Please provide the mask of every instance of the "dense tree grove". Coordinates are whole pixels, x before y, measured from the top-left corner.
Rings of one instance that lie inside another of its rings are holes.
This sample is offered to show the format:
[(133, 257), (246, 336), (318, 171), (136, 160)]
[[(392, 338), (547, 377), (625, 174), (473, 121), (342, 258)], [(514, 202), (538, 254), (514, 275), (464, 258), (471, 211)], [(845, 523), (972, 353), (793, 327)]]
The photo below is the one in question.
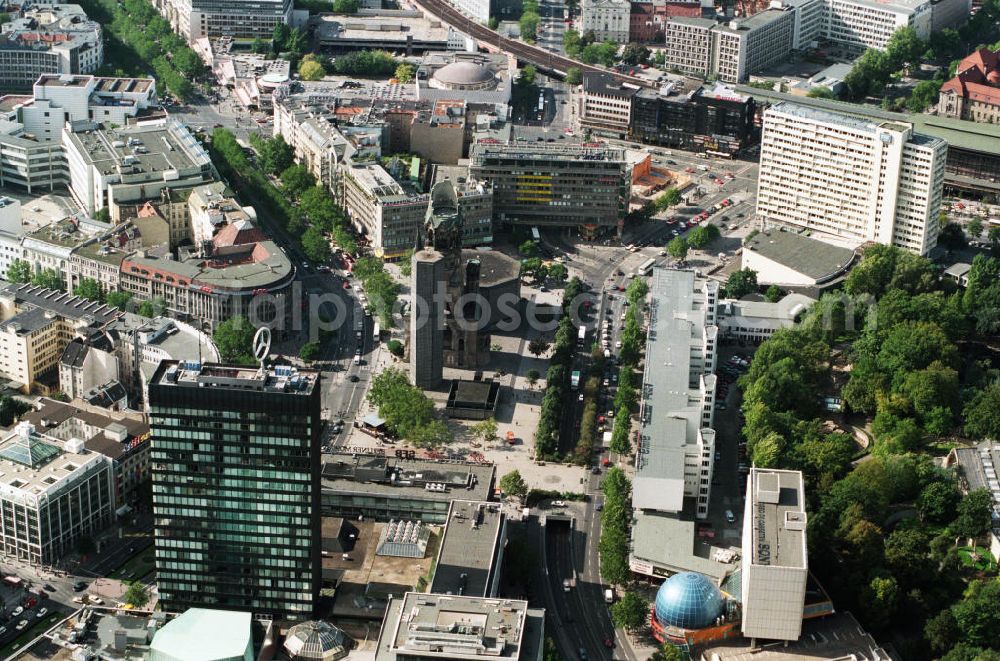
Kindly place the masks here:
[(350, 53), (337, 57), (333, 66), (336, 73), (341, 75), (358, 76), (388, 76), (393, 74), (400, 63), (387, 52), (382, 50), (363, 50)]
[(396, 368), (389, 368), (378, 373), (373, 377), (367, 398), (379, 410), (379, 415), (385, 419), (387, 426), (393, 433), (419, 447), (437, 447), (453, 440), (453, 436), (448, 426), (434, 415), (434, 403), (418, 388), (412, 385), (404, 372)]
[(629, 544), (629, 523), (632, 517), (631, 494), (631, 484), (628, 478), (620, 468), (612, 467), (607, 472), (602, 484), (602, 489), (604, 496), (604, 506), (601, 514), (602, 528), (599, 542), (600, 560), (600, 572), (603, 579), (612, 584), (622, 584), (627, 581), (630, 573), (628, 560)]
[[(930, 261), (885, 245), (868, 248), (840, 291), (824, 295), (795, 328), (779, 331), (759, 347), (747, 373), (742, 377), (744, 436), (754, 465), (802, 470), (808, 486), (810, 564), (839, 607), (857, 613), (867, 627), (890, 637), (904, 658), (979, 659), (1000, 653), (1000, 640), (979, 633), (1000, 622), (1000, 607), (986, 602), (997, 597), (997, 579), (984, 579), (974, 565), (975, 558), (988, 552), (967, 547), (967, 539), (980, 541), (991, 524), (991, 497), (985, 490), (961, 494), (953, 472), (939, 467), (932, 458), (943, 451), (937, 441), (960, 432), (977, 439), (1000, 436), (1000, 372), (988, 358), (987, 342), (995, 338), (996, 329), (988, 322), (1000, 302), (999, 265), (994, 258), (978, 257), (965, 292), (940, 277)], [(868, 418), (867, 432), (831, 425), (820, 396), (836, 393), (839, 385), (846, 410)], [(854, 461), (867, 452), (866, 461)]]
[(190, 99), (194, 91), (193, 80), (205, 72), (204, 64), (195, 52), (172, 30), (168, 21), (158, 14), (155, 8), (146, 0), (83, 0), (80, 4), (91, 19), (98, 21), (104, 26), (105, 36), (108, 41), (106, 59), (125, 70), (102, 72), (108, 74), (148, 75), (152, 72), (156, 76), (158, 89), (165, 90), (182, 101)]

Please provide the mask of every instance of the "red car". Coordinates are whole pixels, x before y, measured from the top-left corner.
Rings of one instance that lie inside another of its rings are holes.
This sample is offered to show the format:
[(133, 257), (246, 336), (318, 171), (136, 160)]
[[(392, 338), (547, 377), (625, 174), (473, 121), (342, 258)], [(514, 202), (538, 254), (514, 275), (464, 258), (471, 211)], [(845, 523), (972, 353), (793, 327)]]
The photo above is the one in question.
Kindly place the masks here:
[(349, 282), (345, 281), (343, 284), (343, 289), (347, 290), (351, 288), (351, 286)]
[(721, 179), (720, 178), (717, 178), (713, 180), (716, 185), (724, 185), (725, 182)]
[(613, 649), (615, 645), (614, 641), (611, 637), (607, 637), (603, 640), (603, 644), (609, 649)]
[(685, 172), (687, 173), (691, 173), (695, 172), (695, 168), (689, 166), (685, 168)]

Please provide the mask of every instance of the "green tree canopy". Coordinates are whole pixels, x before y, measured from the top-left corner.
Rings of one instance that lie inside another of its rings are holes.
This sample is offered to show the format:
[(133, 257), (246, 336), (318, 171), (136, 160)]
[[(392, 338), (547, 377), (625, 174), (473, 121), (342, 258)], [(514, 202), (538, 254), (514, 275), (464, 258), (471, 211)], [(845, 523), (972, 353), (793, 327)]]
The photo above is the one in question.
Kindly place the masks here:
[(670, 256), (677, 260), (682, 262), (686, 259), (689, 249), (688, 243), (685, 237), (681, 236), (677, 236), (670, 241), (667, 246), (667, 250)]
[(387, 76), (394, 73), (398, 63), (389, 53), (383, 50), (362, 50), (338, 56), (334, 64), (336, 74), (351, 76)]
[(977, 537), (985, 533), (990, 528), (992, 519), (992, 498), (989, 491), (983, 487), (970, 491), (959, 503), (957, 509), (957, 516), (951, 525), (954, 533), (962, 537)]
[(107, 293), (105, 302), (109, 306), (123, 311), (127, 309), (132, 296), (129, 292), (117, 291)]
[(744, 268), (730, 273), (725, 286), (725, 297), (730, 298), (739, 299), (751, 293), (755, 293), (758, 289), (757, 274), (754, 270), (748, 268)]
[(299, 356), (303, 361), (311, 362), (317, 359), (320, 353), (320, 347), (319, 343), (314, 341), (315, 342), (309, 342), (300, 347)]
[(958, 491), (952, 483), (944, 481), (935, 481), (925, 487), (918, 498), (917, 503), (917, 509), (921, 519), (930, 523), (939, 524), (947, 524), (954, 518), (956, 507), (961, 497)]
[(630, 631), (636, 631), (647, 622), (649, 614), (649, 604), (636, 593), (629, 591), (624, 594), (621, 599), (611, 605), (611, 616), (615, 625)]
[(9, 427), (18, 418), (32, 409), (31, 405), (13, 397), (4, 395), (0, 397), (0, 426)]
[(148, 586), (139, 581), (130, 581), (123, 597), (123, 601), (139, 609), (143, 608), (150, 600), (150, 594)]
[(301, 241), (302, 248), (307, 258), (315, 262), (326, 262), (330, 257), (331, 251), (329, 243), (320, 230), (315, 227), (309, 227), (302, 236)]
[(1000, 380), (974, 392), (971, 400), (966, 406), (963, 413), (965, 420), (964, 429), (966, 434), (975, 438), (1000, 438), (1000, 408), (997, 404), (1000, 400)]
[(489, 417), (472, 426), (470, 430), (476, 438), (485, 444), (491, 444), (497, 440), (498, 436), (498, 426), (494, 418)]
[(452, 435), (448, 427), (434, 416), (434, 404), (422, 391), (411, 384), (406, 374), (396, 368), (389, 368), (378, 373), (372, 380), (367, 399), (378, 408), (379, 415), (385, 419), (388, 427), (398, 435), (409, 440), (416, 445), (424, 447), (435, 447), (452, 441)]
[(293, 164), (294, 153), (292, 149), (280, 135), (264, 140), (255, 140), (261, 166), (268, 174), (278, 175)]
[(19, 259), (14, 259), (11, 263), (7, 270), (6, 275), (7, 280), (16, 283), (26, 283), (30, 282), (33, 274), (31, 266), (27, 261)]
[(221, 322), (214, 330), (213, 339), (220, 352), (220, 357), (223, 363), (243, 365), (252, 365), (256, 362), (253, 353), (253, 338), (256, 330), (245, 316), (239, 315)]
[(285, 193), (292, 198), (297, 198), (306, 190), (316, 185), (315, 178), (306, 166), (298, 163), (287, 168), (281, 173), (280, 178)]
[(31, 283), (37, 286), (55, 290), (63, 291), (65, 288), (65, 283), (62, 274), (55, 270), (50, 268), (45, 268), (35, 273), (31, 279)]
[(395, 68), (394, 77), (401, 83), (407, 83), (412, 82), (415, 74), (415, 70), (414, 66), (408, 63), (401, 63)]
[(73, 289), (73, 294), (92, 301), (100, 302), (103, 298), (103, 293), (100, 284), (95, 280), (91, 278), (83, 278), (77, 287)]
[(688, 235), (688, 242), (690, 246), (697, 249), (701, 249), (705, 248), (714, 241), (720, 237), (720, 230), (716, 225), (710, 224), (702, 224), (690, 231)]
[(527, 485), (519, 471), (515, 470), (507, 473), (501, 477), (499, 484), (500, 489), (506, 496), (516, 498), (523, 501), (528, 491)]
[(974, 581), (970, 586), (964, 598), (952, 607), (952, 612), (960, 633), (960, 640), (970, 645), (992, 648), (997, 645), (996, 633), (1000, 628), (1000, 581), (993, 578), (986, 580)]
[(322, 64), (314, 59), (303, 59), (300, 63), (298, 69), (298, 74), (302, 80), (311, 81), (318, 81), (323, 79), (326, 75), (326, 71)]

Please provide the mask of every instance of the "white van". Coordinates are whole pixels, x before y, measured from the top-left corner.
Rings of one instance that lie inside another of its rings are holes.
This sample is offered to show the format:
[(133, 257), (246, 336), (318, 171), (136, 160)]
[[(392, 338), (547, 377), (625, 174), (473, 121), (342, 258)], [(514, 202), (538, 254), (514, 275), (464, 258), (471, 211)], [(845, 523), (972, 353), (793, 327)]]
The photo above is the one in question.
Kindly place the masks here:
[(735, 517), (734, 513), (730, 510), (726, 510), (725, 515), (727, 523), (732, 524), (736, 523), (735, 522)]

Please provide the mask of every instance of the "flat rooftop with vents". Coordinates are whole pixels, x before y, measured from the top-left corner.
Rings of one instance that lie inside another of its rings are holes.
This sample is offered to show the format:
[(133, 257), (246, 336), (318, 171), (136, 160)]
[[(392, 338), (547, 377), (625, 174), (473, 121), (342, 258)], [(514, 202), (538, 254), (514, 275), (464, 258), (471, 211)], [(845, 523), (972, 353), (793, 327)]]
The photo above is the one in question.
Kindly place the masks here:
[(506, 518), (499, 503), (464, 501), (456, 500), (451, 503), (447, 524), (440, 548), (430, 592), (434, 593), (486, 597), (495, 595), (506, 535)]
[(85, 165), (93, 166), (104, 177), (119, 175), (122, 183), (137, 183), (142, 180), (165, 180), (183, 178), (195, 172), (211, 171), (211, 163), (207, 154), (194, 137), (175, 120), (170, 120), (166, 125), (136, 126), (113, 128), (97, 128), (93, 125), (74, 126), (72, 132), (67, 132), (68, 140)]
[(153, 382), (161, 386), (184, 388), (221, 388), (233, 390), (249, 390), (266, 392), (278, 392), (308, 396), (318, 384), (319, 372), (315, 370), (302, 370), (286, 366), (277, 366), (263, 369), (252, 367), (242, 367), (190, 361), (163, 361), (153, 377)]
[(493, 659), (497, 661), (526, 661), (540, 658), (542, 642), (544, 638), (544, 610), (530, 609), (527, 602), (522, 600), (476, 598), (410, 592), (390, 604), (383, 624), (375, 657), (375, 661), (417, 661), (421, 659), (448, 659), (454, 661), (470, 661), (480, 659)]
[(806, 567), (806, 539), (805, 522), (806, 518), (802, 476), (798, 471), (768, 470), (754, 468), (750, 474), (749, 484), (751, 507), (751, 528), (753, 543), (752, 563), (760, 565), (798, 567)]
[(439, 524), (446, 523), (451, 500), (487, 501), (491, 496), (496, 477), (495, 465), (462, 461), (409, 458), (403, 450), (396, 457), (338, 452), (324, 455), (322, 470), (322, 506), (324, 515), (356, 519), (360, 517), (386, 522), (395, 519), (410, 519)]
[(84, 439), (76, 437), (63, 441), (43, 433), (29, 422), (21, 422), (0, 440), (0, 498), (33, 498), (52, 497), (61, 492), (70, 484), (75, 484), (77, 475), (86, 473), (110, 461), (104, 454), (87, 450)]

